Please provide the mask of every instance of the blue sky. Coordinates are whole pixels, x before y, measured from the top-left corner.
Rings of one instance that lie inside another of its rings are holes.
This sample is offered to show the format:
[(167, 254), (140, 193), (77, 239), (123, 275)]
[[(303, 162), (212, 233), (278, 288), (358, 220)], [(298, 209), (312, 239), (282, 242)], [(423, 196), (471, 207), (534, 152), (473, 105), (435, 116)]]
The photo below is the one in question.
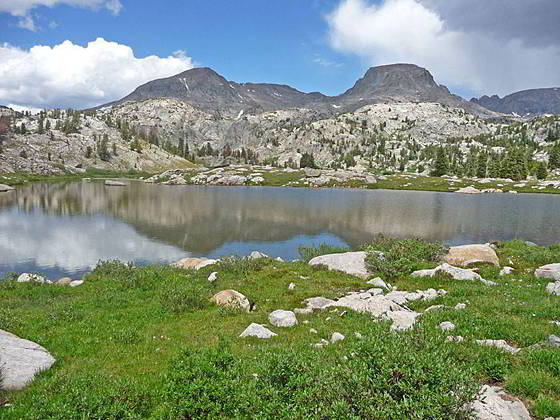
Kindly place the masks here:
[[(410, 62), (428, 68), (439, 82), (466, 98), (483, 94), (507, 94), (524, 88), (560, 86), (560, 31), (548, 21), (560, 19), (560, 5), (557, 0), (539, 0), (538, 5), (522, 0), (500, 0), (349, 0), (167, 0), (163, 1), (129, 0), (0, 0), (0, 103), (37, 107), (69, 106), (84, 107), (103, 103), (122, 97), (139, 85), (155, 78), (169, 76), (194, 66), (209, 66), (229, 80), (288, 84), (303, 91), (317, 91), (332, 95), (340, 94), (354, 84), (370, 66), (399, 62)], [(529, 21), (525, 18), (529, 12), (533, 18)]]

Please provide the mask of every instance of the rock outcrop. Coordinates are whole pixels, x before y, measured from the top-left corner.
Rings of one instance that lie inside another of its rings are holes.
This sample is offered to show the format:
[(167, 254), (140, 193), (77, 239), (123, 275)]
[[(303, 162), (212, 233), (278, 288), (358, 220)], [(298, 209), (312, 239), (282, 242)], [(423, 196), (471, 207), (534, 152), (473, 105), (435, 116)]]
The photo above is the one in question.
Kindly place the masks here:
[(475, 420), (531, 420), (530, 414), (524, 405), (519, 399), (507, 394), (501, 387), (485, 385), (482, 388), (476, 400), (472, 403), (469, 406)]
[(539, 278), (544, 278), (551, 279), (556, 281), (560, 281), (560, 263), (551, 264), (545, 265), (540, 267), (535, 270), (535, 276)]

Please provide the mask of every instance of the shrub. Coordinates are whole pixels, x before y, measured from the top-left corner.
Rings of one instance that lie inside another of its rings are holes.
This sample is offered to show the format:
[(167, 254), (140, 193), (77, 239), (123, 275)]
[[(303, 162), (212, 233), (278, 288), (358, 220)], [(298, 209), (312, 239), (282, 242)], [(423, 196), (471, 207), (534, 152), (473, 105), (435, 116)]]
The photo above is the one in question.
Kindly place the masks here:
[(439, 242), (429, 242), (419, 238), (405, 239), (399, 239), (387, 237), (383, 235), (378, 235), (373, 242), (366, 246), (365, 250), (367, 254), (366, 259), (366, 263), (372, 273), (392, 278), (409, 274), (413, 271), (421, 268), (423, 264), (437, 262), (439, 257), (443, 254), (444, 248)]
[(312, 259), (318, 256), (329, 254), (349, 252), (351, 250), (348, 248), (331, 246), (327, 244), (321, 244), (315, 247), (311, 247), (299, 246), (298, 251), (301, 261), (308, 262)]
[[(228, 345), (221, 344), (215, 348), (184, 352), (170, 367), (164, 392), (168, 412), (166, 418), (257, 418), (261, 419), (284, 418), (289, 419), (312, 418), (368, 418), (383, 419), (406, 418), (454, 419), (468, 418), (463, 408), (474, 396), (478, 388), (469, 369), (462, 366), (454, 359), (452, 346), (446, 346), (420, 332), (411, 332), (399, 335), (383, 333), (383, 325), (376, 325), (369, 339), (344, 342), (346, 346), (319, 352), (305, 344), (289, 348), (277, 346), (258, 349), (253, 356), (241, 358), (236, 356)], [(351, 355), (341, 362), (341, 357)]]
[(217, 265), (217, 269), (214, 271), (219, 271), (230, 272), (237, 275), (244, 276), (248, 275), (250, 273), (259, 271), (265, 266), (267, 262), (267, 258), (260, 258), (254, 259), (246, 257), (227, 257), (221, 258)]

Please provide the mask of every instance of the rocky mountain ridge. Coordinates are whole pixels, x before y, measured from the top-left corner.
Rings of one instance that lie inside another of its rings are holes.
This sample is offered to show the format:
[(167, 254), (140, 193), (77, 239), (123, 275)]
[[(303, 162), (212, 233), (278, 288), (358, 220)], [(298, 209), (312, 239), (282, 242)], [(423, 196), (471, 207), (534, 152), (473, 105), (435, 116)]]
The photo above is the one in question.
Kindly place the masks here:
[(315, 110), (325, 116), (352, 111), (365, 105), (389, 102), (435, 102), (463, 109), (474, 114), (487, 117), (496, 116), (493, 112), (451, 94), (447, 88), (436, 83), (428, 70), (412, 64), (393, 64), (370, 68), (356, 84), (341, 95), (330, 97), (317, 92), (304, 93), (285, 85), (258, 83), (240, 83), (229, 81), (210, 68), (195, 68), (170, 77), (148, 82), (120, 100), (100, 106), (101, 109), (131, 101), (135, 102), (148, 99), (168, 98), (179, 99), (201, 110), (223, 117), (239, 117), (245, 114), (255, 115), (260, 113), (294, 108)]
[(472, 98), (470, 102), (479, 105), (493, 111), (505, 114), (510, 114), (522, 116), (532, 115), (555, 114), (560, 114), (560, 88), (556, 87), (552, 88), (531, 89), (513, 93), (502, 98), (496, 95), (490, 96), (483, 96), (479, 98)]

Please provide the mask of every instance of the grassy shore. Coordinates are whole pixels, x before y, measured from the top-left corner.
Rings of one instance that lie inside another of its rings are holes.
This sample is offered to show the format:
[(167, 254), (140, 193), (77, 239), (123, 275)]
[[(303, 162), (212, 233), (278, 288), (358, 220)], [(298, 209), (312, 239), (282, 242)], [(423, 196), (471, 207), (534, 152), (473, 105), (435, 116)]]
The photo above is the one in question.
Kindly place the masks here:
[[(368, 289), (365, 280), (298, 262), (280, 262), (270, 259), (229, 259), (197, 271), (161, 266), (135, 268), (116, 262), (100, 263), (79, 288), (0, 281), (0, 328), (45, 346), (57, 360), (53, 368), (41, 374), (25, 391), (0, 395), (11, 405), (0, 409), (0, 419), (61, 419), (316, 418), (426, 418), (435, 419), (466, 418), (464, 403), (473, 399), (481, 383), (503, 384), (507, 391), (523, 400), (537, 419), (560, 416), (560, 349), (542, 347), (513, 355), (474, 343), (475, 339), (502, 339), (521, 348), (545, 341), (550, 334), (560, 335), (560, 327), (548, 323), (560, 319), (560, 298), (545, 293), (546, 280), (534, 278), (532, 268), (548, 263), (560, 262), (560, 246), (533, 247), (519, 241), (499, 244), (498, 252), (502, 265), (514, 266), (514, 273), (501, 278), (496, 267), (481, 267), (480, 274), (499, 285), (493, 288), (477, 282), (462, 282), (443, 277), (420, 279), (404, 274), (385, 279), (402, 290), (446, 289), (448, 294), (428, 302), (418, 301), (409, 306), (419, 312), (432, 305), (443, 304), (450, 308), (424, 314), (411, 332), (391, 332), (388, 324), (357, 313), (324, 311), (298, 316), (299, 324), (292, 328), (272, 328), (279, 336), (266, 340), (238, 338), (239, 334), (252, 322), (267, 324), (267, 316), (272, 310), (300, 308), (304, 299), (316, 296), (336, 298), (350, 291)], [(250, 314), (217, 307), (208, 301), (216, 291), (232, 288), (246, 295), (257, 307)], [(410, 261), (399, 261), (397, 273), (434, 265), (421, 250)], [(451, 321), (458, 327), (452, 334), (466, 337), (463, 343), (445, 342), (447, 334), (437, 328), (441, 321)], [(328, 338), (335, 330), (347, 336), (344, 341), (318, 349), (309, 345)], [(218, 271), (218, 280), (211, 284), (207, 279), (211, 271)], [(459, 302), (468, 305), (462, 312), (451, 308)], [(313, 250), (304, 251), (307, 258), (315, 254)], [(292, 291), (287, 287), (292, 281), (297, 286)]]
[[(378, 178), (377, 184), (368, 184), (356, 180), (344, 181), (331, 181), (321, 186), (321, 188), (347, 188), (400, 190), (446, 192), (453, 192), (461, 188), (472, 186), (478, 190), (491, 189), (500, 189), (505, 192), (560, 194), (560, 189), (550, 185), (543, 185), (534, 180), (525, 181), (522, 187), (516, 186), (517, 182), (510, 182), (503, 180), (494, 180), (490, 182), (485, 182), (480, 179), (461, 179), (455, 180), (443, 177), (429, 177), (402, 173), (404, 174), (382, 175), (372, 174)], [(20, 173), (12, 173), (0, 174), (0, 183), (15, 186), (30, 183), (44, 183), (69, 182), (89, 178), (125, 178), (136, 179), (141, 178), (145, 179), (155, 174), (144, 172), (134, 171), (124, 172), (104, 170), (89, 168), (85, 173), (79, 174), (43, 175)], [(257, 184), (261, 186), (278, 186), (309, 187), (305, 182), (306, 178), (303, 171), (287, 172), (276, 169), (265, 171), (258, 169), (265, 182)], [(196, 174), (186, 169), (185, 173), (191, 175)], [(168, 180), (162, 177), (162, 181)]]

